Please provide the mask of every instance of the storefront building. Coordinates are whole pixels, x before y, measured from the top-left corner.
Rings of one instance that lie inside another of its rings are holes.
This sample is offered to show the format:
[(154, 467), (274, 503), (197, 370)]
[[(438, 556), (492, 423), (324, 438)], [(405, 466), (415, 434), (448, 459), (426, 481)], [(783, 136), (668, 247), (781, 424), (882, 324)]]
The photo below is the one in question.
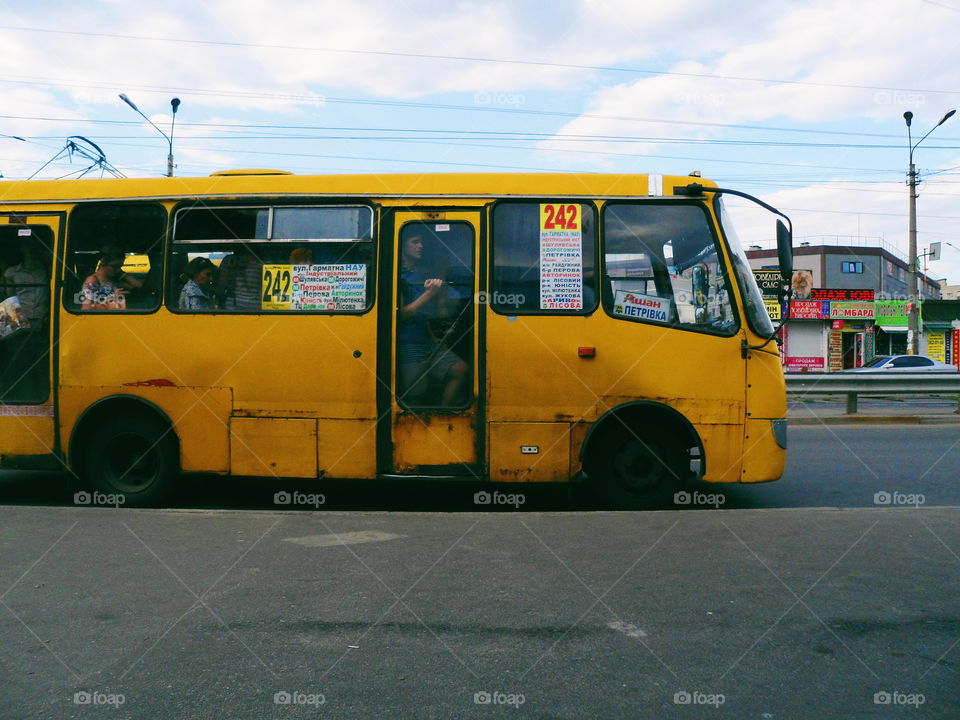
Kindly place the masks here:
[(960, 367), (960, 300), (925, 301), (921, 306), (924, 330), (921, 340), (920, 352), (936, 360)]
[[(880, 241), (876, 247), (802, 244), (795, 248), (794, 273), (792, 280), (793, 299), (788, 308), (780, 306), (777, 296), (776, 252), (752, 248), (747, 253), (771, 316), (776, 318), (789, 311), (788, 322), (782, 333), (781, 357), (786, 372), (833, 372), (867, 365), (875, 356), (906, 353), (907, 322), (907, 265), (891, 247)], [(960, 324), (951, 327), (953, 308), (934, 306), (939, 319), (928, 325), (926, 309), (922, 310), (921, 354), (932, 348), (940, 356), (960, 359), (952, 346)], [(921, 274), (923, 307), (938, 302), (939, 285)]]

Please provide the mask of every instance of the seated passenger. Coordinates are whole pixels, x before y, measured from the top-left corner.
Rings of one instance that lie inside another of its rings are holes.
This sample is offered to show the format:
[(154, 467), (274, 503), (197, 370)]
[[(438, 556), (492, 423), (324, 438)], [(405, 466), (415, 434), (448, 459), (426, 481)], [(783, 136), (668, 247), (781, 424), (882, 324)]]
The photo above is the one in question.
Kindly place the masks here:
[(188, 263), (180, 278), (184, 283), (179, 298), (179, 310), (213, 310), (214, 306), (212, 294), (212, 283), (215, 271), (215, 267), (209, 259), (204, 257), (196, 257)]
[(217, 279), (218, 293), (223, 296), (223, 308), (230, 310), (261, 310), (263, 263), (250, 244), (243, 244), (243, 252), (235, 252), (221, 260)]
[(311, 248), (307, 247), (298, 247), (293, 250), (290, 255), (290, 264), (295, 265), (309, 265), (313, 264), (313, 253)]
[(38, 330), (45, 326), (49, 313), (49, 289), (50, 277), (49, 262), (45, 260), (40, 247), (33, 244), (25, 244), (22, 249), (22, 260), (19, 264), (9, 267), (2, 275), (5, 287), (5, 296), (17, 295), (24, 315), (31, 327)]
[(82, 310), (126, 310), (125, 294), (127, 290), (138, 289), (144, 285), (142, 281), (122, 271), (126, 256), (124, 252), (114, 247), (104, 247), (100, 253), (98, 266), (95, 272), (84, 280), (79, 299)]

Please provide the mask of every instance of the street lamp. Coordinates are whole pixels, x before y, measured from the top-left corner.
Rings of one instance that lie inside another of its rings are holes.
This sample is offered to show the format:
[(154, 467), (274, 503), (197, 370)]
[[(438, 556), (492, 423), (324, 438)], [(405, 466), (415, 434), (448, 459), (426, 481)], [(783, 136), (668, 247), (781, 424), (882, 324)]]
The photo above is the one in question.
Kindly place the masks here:
[(175, 117), (179, 106), (181, 102), (179, 98), (173, 98), (171, 101), (172, 112), (171, 123), (171, 128), (169, 136), (153, 123), (130, 99), (126, 94), (120, 93), (119, 98), (141, 116), (163, 136), (168, 141), (167, 174), (168, 177), (173, 177), (173, 138)]
[(953, 109), (944, 115), (936, 125), (932, 128), (916, 143), (912, 143), (911, 127), (913, 112), (907, 111), (903, 115), (908, 131), (909, 165), (908, 177), (909, 197), (909, 245), (908, 249), (909, 261), (908, 327), (907, 348), (907, 354), (918, 354), (919, 326), (919, 297), (917, 264), (918, 266), (916, 216), (916, 204), (917, 194), (916, 190), (917, 174), (913, 159), (913, 152), (933, 131), (955, 114), (957, 110)]

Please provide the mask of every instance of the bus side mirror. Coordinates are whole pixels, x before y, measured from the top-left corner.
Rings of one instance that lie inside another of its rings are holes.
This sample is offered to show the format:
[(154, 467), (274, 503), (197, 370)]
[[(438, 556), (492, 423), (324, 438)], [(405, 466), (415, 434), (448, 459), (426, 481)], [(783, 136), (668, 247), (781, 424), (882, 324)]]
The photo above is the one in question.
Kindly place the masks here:
[(776, 229), (778, 256), (781, 276), (788, 280), (792, 277), (793, 270), (792, 233), (781, 220), (777, 220), (777, 225)]

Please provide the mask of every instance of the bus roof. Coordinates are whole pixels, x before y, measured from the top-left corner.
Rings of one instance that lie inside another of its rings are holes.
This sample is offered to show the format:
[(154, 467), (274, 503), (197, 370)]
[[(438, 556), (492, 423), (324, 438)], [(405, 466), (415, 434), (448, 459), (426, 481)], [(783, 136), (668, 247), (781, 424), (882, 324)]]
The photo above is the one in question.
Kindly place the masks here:
[(697, 177), (664, 175), (544, 173), (379, 174), (315, 175), (270, 174), (262, 171), (228, 171), (207, 177), (198, 177), (0, 181), (0, 203), (72, 202), (89, 200), (189, 198), (193, 197), (282, 196), (406, 197), (447, 198), (451, 197), (558, 196), (607, 197), (672, 196), (674, 187), (697, 183), (710, 187), (715, 183)]

